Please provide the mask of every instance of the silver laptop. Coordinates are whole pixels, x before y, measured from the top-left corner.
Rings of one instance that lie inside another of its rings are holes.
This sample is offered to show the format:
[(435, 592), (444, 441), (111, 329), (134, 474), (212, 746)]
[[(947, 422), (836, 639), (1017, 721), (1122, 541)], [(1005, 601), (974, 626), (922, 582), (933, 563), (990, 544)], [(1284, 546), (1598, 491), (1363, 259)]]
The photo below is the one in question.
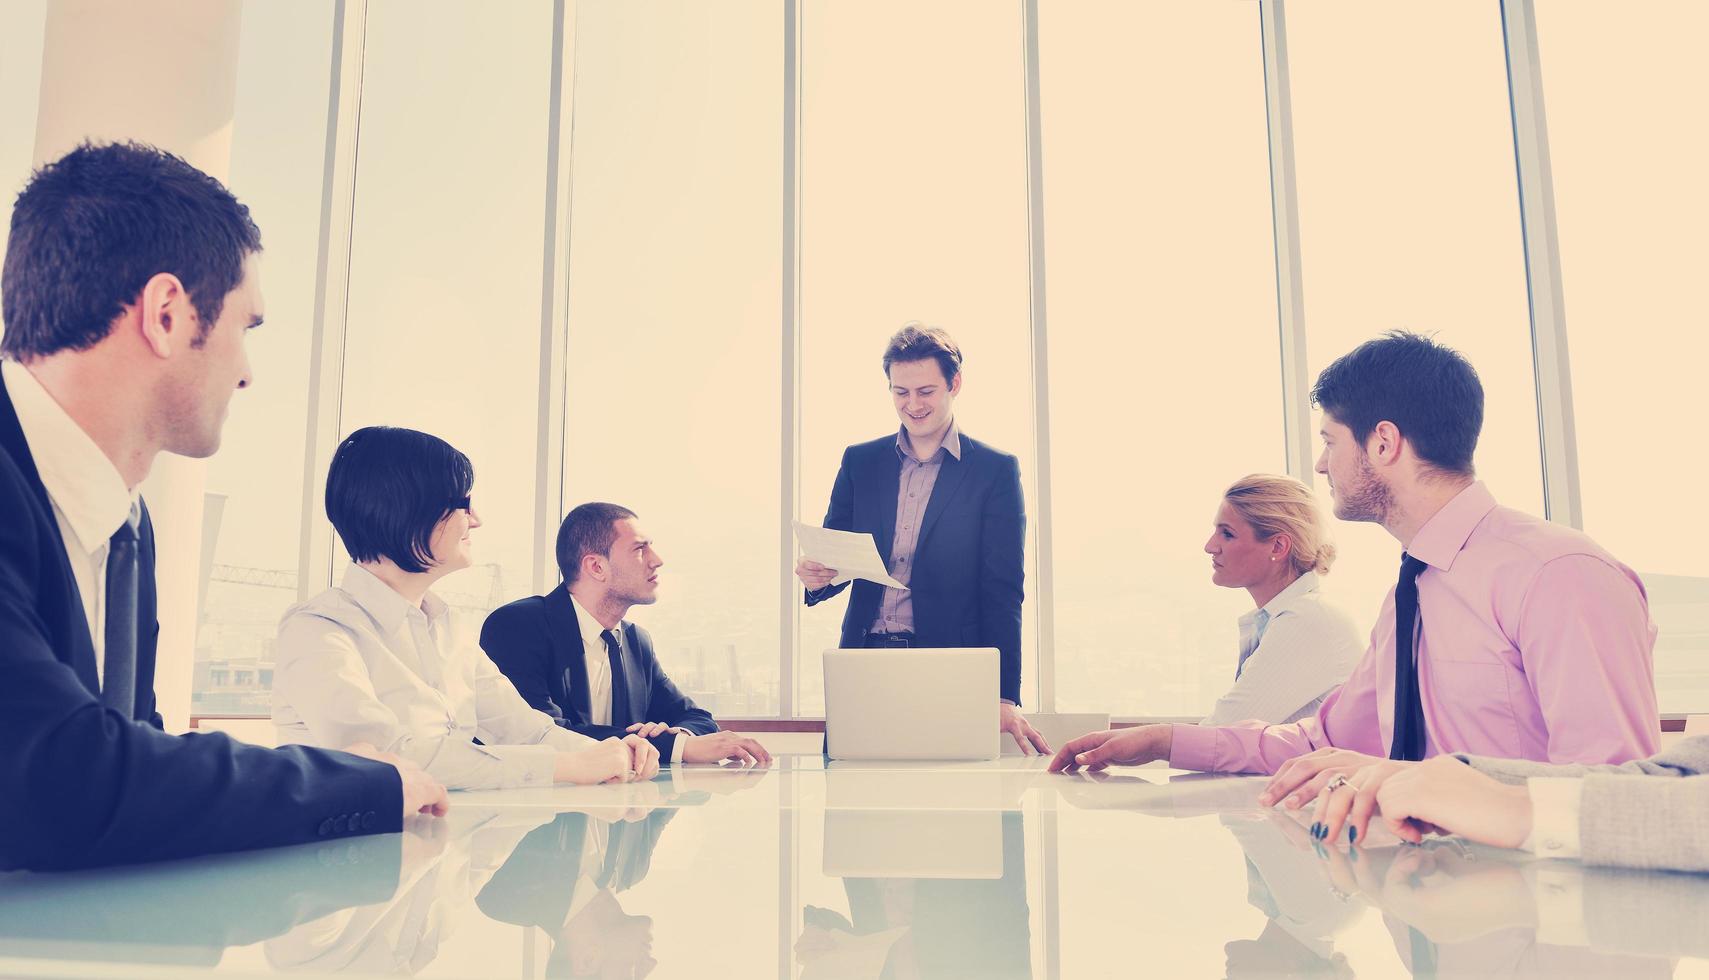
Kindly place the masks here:
[(998, 651), (994, 648), (950, 649), (831, 649), (823, 654), (828, 755), (835, 760), (985, 760), (998, 758), (1000, 733)]

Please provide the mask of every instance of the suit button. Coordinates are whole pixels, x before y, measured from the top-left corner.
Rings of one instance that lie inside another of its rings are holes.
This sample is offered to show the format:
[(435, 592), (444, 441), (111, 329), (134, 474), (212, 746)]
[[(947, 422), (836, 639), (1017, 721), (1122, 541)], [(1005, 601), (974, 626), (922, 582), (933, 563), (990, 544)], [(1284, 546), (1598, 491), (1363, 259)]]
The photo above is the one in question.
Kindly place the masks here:
[(333, 831), (336, 833), (346, 833), (348, 817), (340, 813), (333, 821)]
[(372, 830), (376, 822), (376, 815), (374, 811), (368, 811), (361, 817), (361, 826), (363, 830)]
[(333, 822), (331, 818), (327, 818), (319, 825), (318, 834), (323, 837), (328, 836), (332, 831)]

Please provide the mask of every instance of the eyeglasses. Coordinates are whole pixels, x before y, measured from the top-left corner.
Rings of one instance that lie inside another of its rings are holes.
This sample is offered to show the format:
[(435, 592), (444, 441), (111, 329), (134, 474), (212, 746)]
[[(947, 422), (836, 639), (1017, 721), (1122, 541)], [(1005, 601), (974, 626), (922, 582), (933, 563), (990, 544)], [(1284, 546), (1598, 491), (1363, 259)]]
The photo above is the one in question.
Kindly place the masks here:
[(471, 510), (472, 502), (472, 496), (467, 495), (458, 499), (451, 501), (448, 510), (460, 510), (467, 511)]

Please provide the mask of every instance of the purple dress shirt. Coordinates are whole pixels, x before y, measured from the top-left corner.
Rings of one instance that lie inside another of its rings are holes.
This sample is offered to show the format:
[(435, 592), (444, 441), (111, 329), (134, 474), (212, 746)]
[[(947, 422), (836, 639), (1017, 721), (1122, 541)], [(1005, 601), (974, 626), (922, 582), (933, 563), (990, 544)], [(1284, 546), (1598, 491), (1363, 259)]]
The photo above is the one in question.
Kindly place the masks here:
[[(890, 576), (905, 585), (910, 585), (914, 553), (917, 546), (921, 524), (946, 453), (959, 461), (961, 452), (958, 424), (953, 418), (942, 445), (929, 459), (922, 461), (913, 456), (905, 427), (898, 431), (896, 448), (902, 463), (898, 487), (897, 516), (888, 569)], [(914, 632), (912, 590), (885, 587), (876, 619), (868, 632), (881, 634)]]
[[(1414, 646), (1427, 734), (1425, 757), (1454, 752), (1556, 763), (1619, 763), (1655, 754), (1660, 739), (1652, 660), (1656, 630), (1648, 611), (1646, 594), (1637, 575), (1581, 532), (1498, 505), (1480, 481), (1464, 489), (1419, 530), (1407, 551), (1428, 566), (1419, 576), (1419, 618)], [(1394, 592), (1390, 588), (1364, 656), (1344, 684), (1330, 695), (1314, 717), (1281, 726), (1252, 721), (1221, 727), (1173, 725), (1171, 766), (1195, 770), (1273, 773), (1286, 759), (1331, 746), (1386, 758), (1393, 731), (1395, 631)]]

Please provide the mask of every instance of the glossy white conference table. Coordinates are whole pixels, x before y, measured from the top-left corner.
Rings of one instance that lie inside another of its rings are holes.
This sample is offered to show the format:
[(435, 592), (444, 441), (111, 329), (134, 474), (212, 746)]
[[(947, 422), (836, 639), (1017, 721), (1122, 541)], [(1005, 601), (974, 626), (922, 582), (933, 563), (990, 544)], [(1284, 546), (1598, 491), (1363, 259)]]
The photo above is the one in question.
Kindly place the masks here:
[(1295, 818), (1256, 806), (1259, 779), (1206, 777), (1147, 767), (1098, 778), (1046, 774), (1038, 758), (967, 764), (826, 764), (817, 756), (782, 756), (772, 769), (746, 772), (691, 766), (647, 784), (455, 795), (452, 816), (395, 835), (92, 873), (0, 875), (0, 976), (181, 977), (209, 969), (222, 975), (410, 974), (426, 977), (931, 977), (1510, 976), (1709, 977), (1709, 876), (1608, 872), (1437, 840), (1422, 847), (1378, 844), (1357, 856), (1314, 845)]

